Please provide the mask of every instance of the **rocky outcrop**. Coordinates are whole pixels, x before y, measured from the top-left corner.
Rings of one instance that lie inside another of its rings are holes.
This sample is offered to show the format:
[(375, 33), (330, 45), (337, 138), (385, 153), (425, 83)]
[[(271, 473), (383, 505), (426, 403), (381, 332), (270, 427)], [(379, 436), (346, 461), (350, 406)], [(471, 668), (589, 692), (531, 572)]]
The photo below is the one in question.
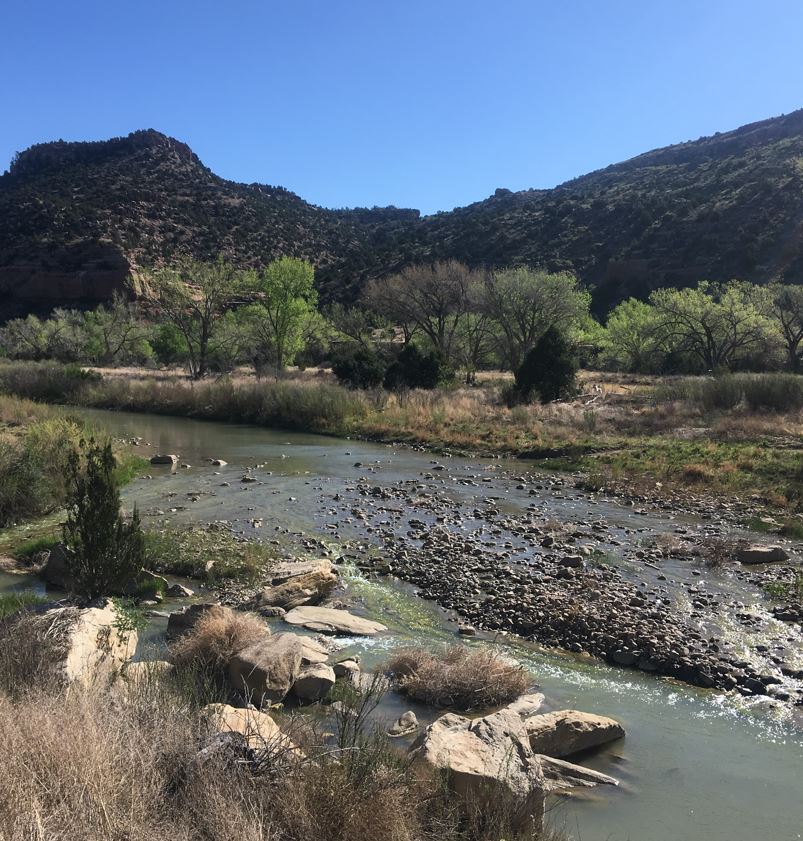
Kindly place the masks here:
[(284, 699), (299, 676), (302, 662), (302, 643), (297, 635), (286, 633), (280, 633), (265, 638), (234, 655), (228, 664), (228, 677), (232, 687), (240, 692), (256, 705), (279, 702)]
[(563, 710), (529, 716), (524, 723), (532, 750), (536, 753), (552, 757), (564, 757), (605, 744), (624, 737), (625, 731), (614, 719), (574, 710)]
[(340, 635), (357, 635), (372, 636), (387, 630), (386, 626), (378, 622), (354, 615), (344, 610), (329, 608), (304, 606), (292, 609), (284, 618), (287, 623), (304, 627), (308, 629), (322, 633)]
[(31, 667), (53, 676), (53, 680), (69, 685), (78, 685), (86, 688), (100, 682), (111, 682), (122, 667), (135, 653), (138, 638), (136, 631), (124, 632), (112, 601), (107, 601), (82, 609), (70, 606), (61, 606), (33, 612), (19, 616), (11, 630), (9, 644), (13, 644), (15, 636), (25, 637), (27, 645), (38, 644), (37, 656), (43, 659)]
[(473, 720), (451, 713), (442, 716), (426, 728), (410, 748), (412, 761), (446, 772), (450, 786), (463, 798), (480, 806), (502, 797), (510, 800), (519, 827), (541, 826), (544, 810), (545, 782), (539, 761), (531, 747), (522, 717), (514, 711), (505, 709), (482, 718)]
[(263, 589), (256, 597), (255, 606), (257, 610), (261, 607), (279, 607), (288, 610), (304, 605), (312, 605), (317, 604), (326, 597), (337, 582), (337, 576), (330, 561), (326, 559), (295, 562), (282, 564), (273, 572), (269, 586)]

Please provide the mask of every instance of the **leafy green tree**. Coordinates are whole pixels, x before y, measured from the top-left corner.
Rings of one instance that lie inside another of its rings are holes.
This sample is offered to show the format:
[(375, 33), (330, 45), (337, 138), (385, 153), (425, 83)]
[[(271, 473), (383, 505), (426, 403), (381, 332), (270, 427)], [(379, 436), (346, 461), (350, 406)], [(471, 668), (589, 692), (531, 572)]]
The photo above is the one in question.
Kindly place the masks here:
[(528, 352), (519, 368), (515, 373), (516, 390), (520, 398), (530, 402), (536, 394), (543, 403), (552, 402), (567, 396), (574, 390), (577, 367), (577, 363), (570, 345), (558, 329), (550, 326), (540, 338), (533, 349)]
[(247, 281), (246, 288), (256, 296), (255, 302), (247, 307), (246, 316), (254, 340), (255, 350), (259, 357), (272, 362), (278, 375), (285, 366), (292, 364), (304, 345), (305, 331), (316, 312), (317, 293), (314, 287), (314, 267), (302, 259), (283, 257), (271, 263), (260, 272), (251, 274)]
[(189, 356), (189, 348), (180, 329), (172, 321), (156, 325), (149, 341), (158, 362), (164, 365), (186, 364)]
[(144, 295), (158, 310), (160, 314), (177, 328), (186, 343), (188, 364), (191, 376), (195, 379), (203, 378), (209, 372), (210, 354), (216, 327), (241, 290), (245, 275), (240, 270), (220, 257), (215, 262), (209, 263), (185, 260), (173, 267), (161, 269), (147, 279), (144, 285)]
[(620, 304), (609, 314), (603, 336), (603, 352), (606, 363), (612, 367), (629, 372), (652, 372), (659, 369), (664, 346), (663, 332), (656, 308), (649, 304), (631, 297)]
[(800, 373), (803, 362), (803, 287), (796, 285), (773, 284), (769, 289), (771, 300), (770, 316), (780, 331), (787, 359), (788, 369), (795, 373)]
[(554, 327), (567, 335), (588, 317), (591, 298), (590, 293), (579, 286), (576, 278), (568, 272), (551, 273), (522, 266), (495, 271), (486, 282), (484, 309), (499, 327), (500, 357), (509, 369), (517, 371), (525, 357), (549, 328)]
[(732, 281), (726, 284), (703, 281), (696, 288), (676, 289), (667, 288), (655, 290), (650, 296), (650, 302), (655, 309), (662, 339), (666, 346), (675, 352), (687, 353), (698, 360), (704, 370), (712, 371), (731, 370), (739, 359), (765, 348), (774, 331), (768, 315), (768, 295), (766, 290), (742, 281)]
[(119, 591), (138, 576), (143, 566), (145, 551), (144, 538), (136, 506), (130, 523), (121, 516), (119, 488), (115, 473), (115, 461), (110, 442), (100, 445), (91, 440), (81, 448), (85, 449), (83, 461), (79, 450), (74, 450), (68, 463), (68, 495), (67, 518), (63, 528), (63, 540), (67, 555), (67, 565), (73, 580), (76, 592), (90, 599)]

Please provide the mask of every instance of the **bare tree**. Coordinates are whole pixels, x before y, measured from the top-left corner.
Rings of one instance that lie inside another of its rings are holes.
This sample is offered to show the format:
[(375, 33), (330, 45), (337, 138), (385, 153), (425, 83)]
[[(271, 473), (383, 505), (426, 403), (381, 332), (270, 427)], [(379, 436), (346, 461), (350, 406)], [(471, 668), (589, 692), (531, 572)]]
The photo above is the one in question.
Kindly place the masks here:
[(433, 348), (447, 358), (452, 359), (460, 327), (469, 312), (469, 290), (479, 273), (454, 260), (411, 266), (394, 275), (373, 280), (366, 287), (363, 300), (369, 308), (403, 329), (406, 342), (417, 332), (425, 336)]

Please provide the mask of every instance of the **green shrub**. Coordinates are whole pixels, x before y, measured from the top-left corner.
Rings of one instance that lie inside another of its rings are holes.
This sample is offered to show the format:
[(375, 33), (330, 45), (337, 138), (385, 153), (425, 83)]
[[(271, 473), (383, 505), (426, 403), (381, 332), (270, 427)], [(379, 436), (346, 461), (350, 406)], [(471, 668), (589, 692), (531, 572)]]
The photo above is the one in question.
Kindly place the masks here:
[(22, 560), (29, 559), (41, 552), (52, 550), (61, 540), (57, 537), (46, 536), (36, 538), (26, 541), (15, 548), (13, 552), (13, 557), (18, 560)]
[(546, 403), (566, 397), (574, 390), (577, 370), (577, 363), (565, 338), (556, 328), (550, 328), (526, 356), (515, 374), (516, 392), (522, 400), (529, 402), (537, 395), (541, 402)]
[(67, 564), (77, 592), (89, 598), (120, 591), (126, 584), (135, 579), (142, 568), (145, 554), (144, 539), (136, 507), (130, 523), (125, 522), (120, 512), (119, 486), (115, 476), (115, 461), (110, 442), (100, 445), (91, 440), (85, 448), (83, 463), (78, 450), (73, 451), (68, 468), (68, 515), (63, 530), (63, 541), (67, 554)]
[(455, 374), (444, 357), (434, 350), (424, 352), (414, 345), (407, 345), (387, 370), (384, 380), (385, 389), (396, 391), (400, 390), (417, 388), (424, 389), (433, 389), (452, 380)]
[(387, 365), (380, 355), (373, 351), (360, 347), (349, 347), (341, 350), (332, 357), (332, 371), (337, 378), (339, 382), (352, 388), (371, 389), (381, 385), (387, 371)]

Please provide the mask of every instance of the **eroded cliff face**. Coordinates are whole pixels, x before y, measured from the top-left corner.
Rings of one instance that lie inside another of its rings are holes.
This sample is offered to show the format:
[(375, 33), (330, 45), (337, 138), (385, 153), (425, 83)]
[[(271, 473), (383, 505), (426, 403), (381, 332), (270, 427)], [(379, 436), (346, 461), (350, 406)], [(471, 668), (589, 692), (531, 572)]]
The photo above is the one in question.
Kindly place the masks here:
[(31, 313), (48, 314), (54, 307), (91, 308), (110, 300), (115, 291), (128, 295), (132, 266), (120, 248), (110, 243), (93, 243), (81, 242), (73, 245), (50, 249), (41, 249), (11, 256), (5, 265), (0, 264), (0, 320)]

